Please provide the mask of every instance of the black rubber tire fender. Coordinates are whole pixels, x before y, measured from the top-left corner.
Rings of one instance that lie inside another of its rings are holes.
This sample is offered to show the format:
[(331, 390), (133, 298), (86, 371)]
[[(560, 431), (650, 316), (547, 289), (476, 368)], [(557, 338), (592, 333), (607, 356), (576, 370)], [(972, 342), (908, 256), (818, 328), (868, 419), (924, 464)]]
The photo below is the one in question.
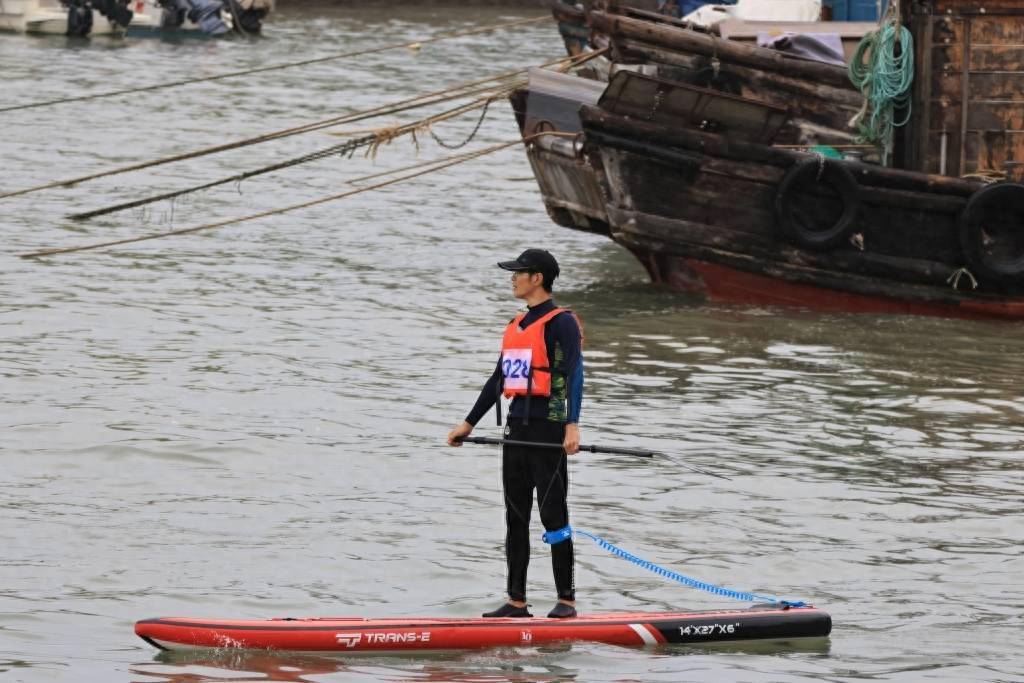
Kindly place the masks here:
[[(1024, 250), (1014, 258), (1007, 260), (995, 260), (986, 250), (985, 240), (990, 237), (984, 231), (982, 222), (986, 211), (995, 208), (1009, 208), (1024, 214), (1024, 184), (1009, 182), (1000, 182), (983, 187), (971, 196), (959, 218), (959, 240), (961, 248), (970, 268), (983, 279), (1004, 283), (1024, 283)], [(1024, 233), (1024, 222), (1018, 229)]]
[[(799, 246), (818, 251), (831, 250), (847, 242), (854, 230), (860, 211), (860, 196), (858, 183), (848, 168), (836, 160), (811, 157), (795, 163), (786, 173), (777, 190), (775, 201), (775, 212), (778, 225), (784, 236)], [(828, 184), (837, 192), (843, 205), (843, 211), (836, 223), (825, 230), (810, 230), (795, 219), (792, 200), (795, 189), (808, 186), (819, 182)]]

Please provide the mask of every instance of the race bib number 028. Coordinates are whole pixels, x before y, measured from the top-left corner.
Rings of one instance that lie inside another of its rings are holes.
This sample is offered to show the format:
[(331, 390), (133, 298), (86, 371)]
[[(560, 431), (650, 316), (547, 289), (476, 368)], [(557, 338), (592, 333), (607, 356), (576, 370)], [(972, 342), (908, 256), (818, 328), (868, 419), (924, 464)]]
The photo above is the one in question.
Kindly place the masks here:
[(526, 390), (532, 359), (532, 349), (512, 349), (504, 351), (502, 362), (502, 371), (506, 388), (514, 390), (518, 389)]

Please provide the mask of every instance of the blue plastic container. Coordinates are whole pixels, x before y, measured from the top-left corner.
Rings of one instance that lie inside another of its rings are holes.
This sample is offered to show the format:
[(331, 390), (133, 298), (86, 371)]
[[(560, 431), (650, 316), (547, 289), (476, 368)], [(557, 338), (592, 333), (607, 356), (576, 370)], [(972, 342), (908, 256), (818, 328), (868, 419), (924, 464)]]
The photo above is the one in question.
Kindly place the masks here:
[(877, 21), (879, 12), (877, 0), (824, 0), (823, 4), (832, 8), (832, 20), (837, 21)]

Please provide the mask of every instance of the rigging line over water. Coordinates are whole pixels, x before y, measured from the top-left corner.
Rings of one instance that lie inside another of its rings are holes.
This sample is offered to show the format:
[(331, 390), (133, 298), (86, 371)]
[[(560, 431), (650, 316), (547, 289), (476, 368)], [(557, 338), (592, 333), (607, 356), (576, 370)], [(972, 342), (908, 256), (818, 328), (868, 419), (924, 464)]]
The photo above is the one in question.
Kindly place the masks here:
[(260, 67), (197, 78), (174, 81), (127, 89), (20, 104), (0, 108), (0, 113), (37, 108), (65, 103), (84, 101), (157, 90), (203, 82), (215, 81), (235, 77), (321, 63), (329, 61), (366, 55), (404, 48), (415, 48), (422, 45), (449, 39), (488, 32), (538, 22), (542, 20), (550, 20), (550, 15), (538, 17), (443, 34), (425, 39), (336, 54), (294, 62)]
[[(347, 184), (353, 185), (373, 179), (386, 176), (392, 175), (397, 172), (403, 172), (434, 165), (440, 160), (429, 160), (431, 161), (422, 162), (408, 166), (395, 170), (388, 170), (361, 176), (344, 181)], [(523, 143), (528, 142), (540, 136), (551, 136), (571, 138), (577, 137), (577, 133), (570, 133), (555, 131), (547, 131), (526, 136), (522, 140)], [(444, 159), (453, 159), (475, 155), (476, 151), (471, 151), (447, 157)]]
[[(438, 160), (437, 164), (422, 170), (368, 186), (296, 204), (192, 227), (168, 231), (124, 239), (71, 247), (42, 250), (18, 255), (24, 259), (30, 259), (102, 248), (200, 232), (305, 208), (341, 199), (384, 187), (444, 169), (530, 140), (541, 135), (552, 135), (546, 132), (532, 135), (519, 139), (495, 145), (472, 152), (446, 157)], [(413, 168), (422, 168), (422, 163), (401, 169), (396, 169), (393, 173), (400, 173)]]
[(473, 86), (508, 79), (526, 72), (531, 68), (543, 68), (557, 65), (561, 69), (569, 69), (580, 65), (602, 53), (604, 50), (588, 53), (584, 56), (561, 58), (532, 67), (526, 67), (459, 84), (370, 109), (232, 142), (86, 175), (54, 181), (27, 188), (0, 193), (0, 200), (58, 187), (70, 187), (87, 181), (235, 149), (314, 131), (346, 123), (350, 123), (384, 115), (388, 115), (448, 101), (485, 93), (493, 89), (493, 86), (467, 90)]
[[(77, 177), (58, 180), (32, 187), (0, 194), (0, 200), (58, 187), (70, 187), (88, 181), (214, 154), (315, 131), (338, 125), (360, 121), (379, 116), (384, 116), (480, 94), (492, 90), (493, 85), (473, 90), (465, 90), (464, 85), (448, 89), (425, 94), (397, 102), (312, 123), (268, 133), (223, 144), (161, 158), (128, 165)], [(447, 90), (463, 91), (444, 95)], [(434, 99), (426, 99), (435, 95)]]
[(264, 174), (337, 155), (341, 156), (350, 155), (362, 147), (373, 147), (389, 143), (397, 137), (423, 130), (427, 130), (434, 124), (485, 107), (491, 102), (508, 94), (512, 89), (506, 88), (478, 101), (465, 105), (404, 125), (391, 128), (379, 128), (371, 134), (300, 156), (291, 158), (280, 162), (198, 185), (114, 205), (74, 214), (70, 214), (65, 217), (74, 220), (84, 220), (150, 204), (158, 201), (172, 199), (180, 196), (234, 182), (238, 182)]

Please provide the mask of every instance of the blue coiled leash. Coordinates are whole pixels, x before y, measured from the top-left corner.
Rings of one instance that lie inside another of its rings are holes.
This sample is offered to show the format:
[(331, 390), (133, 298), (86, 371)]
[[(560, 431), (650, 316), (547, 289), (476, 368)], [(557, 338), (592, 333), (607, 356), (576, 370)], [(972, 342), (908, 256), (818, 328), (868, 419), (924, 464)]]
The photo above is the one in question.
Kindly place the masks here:
[(744, 601), (769, 603), (787, 607), (803, 607), (808, 605), (804, 602), (783, 600), (773, 597), (721, 587), (680, 574), (633, 555), (598, 536), (584, 531), (567, 526), (558, 530), (544, 533), (542, 538), (545, 543), (553, 545), (566, 541), (575, 535), (586, 537), (613, 554), (627, 560), (640, 567), (664, 577), (694, 588), (718, 595)]

